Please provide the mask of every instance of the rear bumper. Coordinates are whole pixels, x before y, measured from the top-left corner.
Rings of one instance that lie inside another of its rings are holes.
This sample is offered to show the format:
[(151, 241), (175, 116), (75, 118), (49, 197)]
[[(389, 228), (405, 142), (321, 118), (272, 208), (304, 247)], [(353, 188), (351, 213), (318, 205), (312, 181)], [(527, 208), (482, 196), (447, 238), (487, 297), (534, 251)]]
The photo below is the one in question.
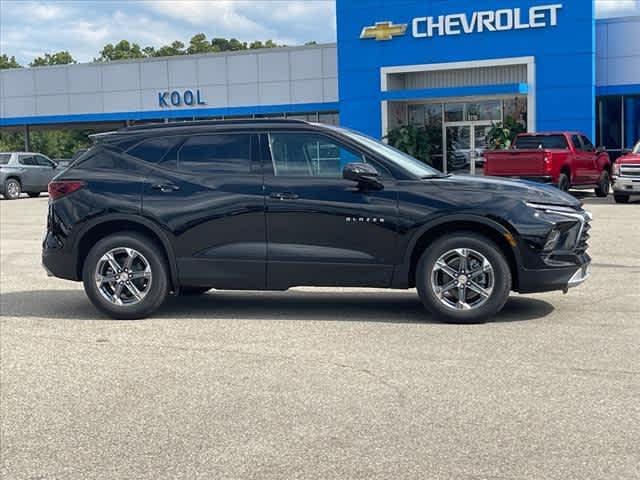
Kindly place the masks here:
[(640, 177), (624, 177), (618, 176), (613, 178), (613, 183), (612, 181), (613, 191), (616, 193), (632, 195), (640, 195)]
[(59, 240), (48, 230), (43, 242), (42, 257), (42, 265), (48, 276), (53, 276), (64, 279), (77, 281), (79, 280), (76, 269), (75, 258), (72, 253), (63, 248)]

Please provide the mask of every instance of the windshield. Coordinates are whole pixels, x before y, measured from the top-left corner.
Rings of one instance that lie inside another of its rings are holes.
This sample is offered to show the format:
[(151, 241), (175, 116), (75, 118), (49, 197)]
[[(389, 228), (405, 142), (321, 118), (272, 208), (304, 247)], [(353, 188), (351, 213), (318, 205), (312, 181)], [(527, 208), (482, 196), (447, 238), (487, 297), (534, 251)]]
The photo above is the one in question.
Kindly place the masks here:
[(343, 128), (324, 125), (327, 127), (336, 130), (355, 141), (374, 151), (413, 175), (420, 178), (439, 176), (444, 176), (441, 172), (414, 158), (404, 153), (397, 149), (363, 134)]
[(633, 154), (640, 154), (640, 140), (634, 147), (632, 151)]
[(9, 153), (0, 153), (0, 165), (6, 165), (8, 164), (11, 157), (11, 154)]

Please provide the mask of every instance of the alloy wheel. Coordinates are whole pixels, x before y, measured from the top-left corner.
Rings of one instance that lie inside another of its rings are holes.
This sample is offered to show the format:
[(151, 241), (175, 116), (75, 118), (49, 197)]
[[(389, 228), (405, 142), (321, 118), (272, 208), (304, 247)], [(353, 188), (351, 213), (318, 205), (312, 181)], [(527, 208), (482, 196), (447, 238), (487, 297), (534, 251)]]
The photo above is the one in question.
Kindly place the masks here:
[(135, 305), (142, 301), (149, 292), (153, 276), (149, 262), (140, 252), (131, 248), (122, 247), (112, 249), (105, 253), (98, 261), (95, 272), (95, 283), (100, 293), (106, 300), (115, 305), (122, 306)]
[(6, 185), (6, 191), (8, 198), (13, 199), (18, 198), (20, 194), (20, 185), (17, 181), (13, 180), (9, 180)]
[(470, 310), (484, 305), (491, 296), (495, 283), (495, 276), (493, 267), (487, 258), (476, 250), (465, 248), (457, 248), (446, 252), (438, 258), (431, 271), (431, 286), (434, 293), (440, 302), (448, 308), (454, 310)]

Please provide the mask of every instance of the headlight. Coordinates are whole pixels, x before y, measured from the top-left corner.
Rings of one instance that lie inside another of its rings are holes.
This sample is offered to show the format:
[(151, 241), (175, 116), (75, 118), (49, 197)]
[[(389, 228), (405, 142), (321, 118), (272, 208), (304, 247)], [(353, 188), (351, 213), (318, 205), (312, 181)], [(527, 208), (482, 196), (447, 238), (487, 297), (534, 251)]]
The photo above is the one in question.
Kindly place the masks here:
[(583, 211), (578, 211), (570, 207), (525, 202), (527, 206), (536, 210), (535, 216), (540, 217), (552, 223), (553, 227), (546, 237), (542, 250), (549, 253), (555, 250), (572, 250), (578, 246), (582, 240), (582, 236), (589, 221), (592, 217), (590, 213)]
[(617, 162), (616, 161), (613, 165), (612, 170), (612, 175), (615, 176), (620, 176), (620, 164)]

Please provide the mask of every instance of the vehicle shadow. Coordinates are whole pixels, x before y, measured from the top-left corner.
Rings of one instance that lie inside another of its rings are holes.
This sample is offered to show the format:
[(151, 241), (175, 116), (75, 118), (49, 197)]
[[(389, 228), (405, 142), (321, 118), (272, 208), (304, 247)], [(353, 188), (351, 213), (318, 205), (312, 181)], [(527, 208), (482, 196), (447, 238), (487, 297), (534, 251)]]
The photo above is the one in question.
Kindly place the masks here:
[[(425, 312), (415, 292), (393, 291), (381, 293), (377, 291), (342, 292), (291, 291), (287, 292), (246, 292), (212, 291), (199, 297), (171, 297), (152, 318), (159, 319), (189, 320), (196, 319), (221, 320), (235, 319), (242, 320), (302, 320), (358, 322), (403, 323), (438, 323), (437, 319)], [(107, 320), (108, 318), (93, 307), (82, 290), (45, 290), (2, 293), (0, 301), (0, 317), (36, 318), (82, 320)], [(502, 311), (491, 321), (496, 322), (512, 322), (534, 320), (544, 318), (554, 310), (553, 306), (544, 300), (512, 296)]]

